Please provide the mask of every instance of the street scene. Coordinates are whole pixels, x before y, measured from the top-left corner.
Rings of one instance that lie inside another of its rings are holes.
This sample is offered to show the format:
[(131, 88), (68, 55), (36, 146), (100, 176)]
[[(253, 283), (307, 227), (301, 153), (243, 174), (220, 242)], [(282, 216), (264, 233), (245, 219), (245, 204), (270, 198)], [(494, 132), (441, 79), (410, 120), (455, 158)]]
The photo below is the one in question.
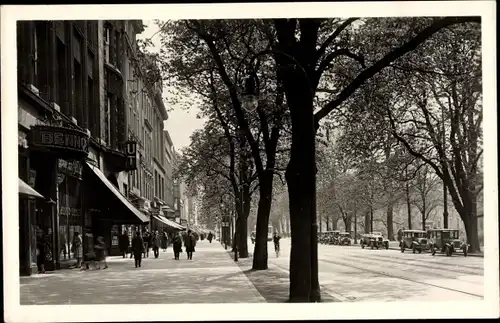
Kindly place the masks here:
[(484, 184), (483, 101), (482, 21), (480, 16), (358, 17), (344, 18), (92, 20), (27, 20), (17, 21), (19, 254), (19, 279), (20, 305), (187, 304), (426, 302), (485, 301), (485, 256), (489, 250), (484, 223), (487, 203)]
[[(88, 304), (127, 304), (224, 303), (249, 303), (280, 302), (283, 297), (282, 290), (287, 288), (290, 247), (290, 240), (284, 237), (280, 244), (281, 249), (278, 257), (270, 252), (269, 263), (270, 269), (279, 279), (272, 279), (267, 275), (257, 278), (247, 271), (252, 267), (242, 259), (237, 263), (218, 241), (200, 241), (192, 261), (188, 261), (185, 254), (181, 256), (181, 261), (175, 261), (171, 247), (165, 252), (161, 251), (158, 260), (152, 256), (144, 259), (142, 269), (138, 270), (133, 266), (133, 258), (108, 257), (109, 269), (83, 271), (76, 269), (70, 269), (47, 275), (36, 275), (21, 278), (21, 304), (27, 305)], [(402, 301), (478, 300), (484, 298), (483, 273), (483, 258), (474, 254), (468, 258), (457, 256), (450, 258), (443, 255), (432, 257), (429, 253), (419, 254), (405, 254), (394, 248), (387, 250), (364, 250), (357, 246), (341, 246), (319, 245), (319, 274), (321, 286), (329, 302)], [(270, 251), (273, 244), (269, 242)]]

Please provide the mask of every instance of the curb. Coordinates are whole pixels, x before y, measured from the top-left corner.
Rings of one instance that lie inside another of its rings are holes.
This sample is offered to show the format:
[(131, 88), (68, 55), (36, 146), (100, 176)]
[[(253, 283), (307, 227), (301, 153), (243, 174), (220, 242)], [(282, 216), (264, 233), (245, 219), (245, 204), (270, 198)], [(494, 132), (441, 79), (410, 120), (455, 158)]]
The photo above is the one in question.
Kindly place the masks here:
[[(345, 302), (349, 301), (349, 299), (337, 293), (323, 285), (320, 284), (321, 290), (325, 291), (334, 299), (338, 302)], [(285, 273), (289, 274), (289, 271), (277, 265), (273, 264), (269, 264), (269, 267), (271, 267)]]
[(223, 245), (222, 247), (223, 251), (231, 260), (233, 265), (237, 267), (241, 274), (245, 277), (252, 292), (260, 302), (264, 303), (268, 303), (267, 302), (264, 296), (259, 292), (255, 286), (246, 275), (243, 270), (234, 260), (231, 256), (232, 252), (229, 250), (224, 249)]

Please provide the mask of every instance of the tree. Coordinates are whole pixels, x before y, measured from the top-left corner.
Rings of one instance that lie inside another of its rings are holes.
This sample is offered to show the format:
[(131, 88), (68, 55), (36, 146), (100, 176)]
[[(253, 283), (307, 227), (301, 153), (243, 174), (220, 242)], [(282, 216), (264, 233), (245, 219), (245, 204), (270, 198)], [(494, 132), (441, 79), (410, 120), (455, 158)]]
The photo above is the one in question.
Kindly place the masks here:
[(440, 182), (437, 177), (432, 171), (428, 165), (424, 165), (426, 166), (421, 167), (417, 175), (413, 185), (416, 197), (413, 201), (413, 205), (415, 205), (419, 211), (421, 215), (422, 223), (422, 230), (426, 231), (426, 221), (432, 213), (437, 206), (439, 206), (439, 199), (436, 198), (436, 189)]
[[(188, 184), (201, 184), (207, 193), (203, 198), (215, 198), (222, 189), (223, 194), (229, 194), (218, 186), (230, 187), (236, 209), (237, 237), (244, 237), (244, 239), (237, 239), (239, 255), (243, 258), (248, 257), (247, 237), (246, 232), (248, 215), (250, 211), (251, 196), (255, 188), (252, 184), (256, 177), (252, 175), (252, 166), (248, 162), (248, 155), (243, 144), (238, 147), (235, 143), (241, 138), (232, 134), (229, 124), (223, 119), (211, 119), (202, 129), (192, 134), (190, 146), (184, 149), (180, 166), (180, 172), (185, 178)], [(224, 124), (222, 134), (219, 126), (222, 120)]]
[(392, 134), (412, 155), (431, 167), (436, 174), (444, 183), (451, 196), (452, 201), (464, 224), (471, 252), (479, 250), (477, 211), (477, 198), (482, 190), (482, 158), (482, 108), (480, 47), (481, 35), (479, 26), (472, 24), (449, 27), (436, 39), (422, 47), (419, 51), (433, 50), (435, 54), (422, 61), (411, 55), (403, 65), (398, 67), (399, 73), (393, 72), (399, 80), (406, 80), (401, 89), (405, 97), (399, 95), (391, 101), (391, 108), (386, 107), (386, 113), (390, 119)]
[[(383, 56), (374, 60), (368, 67), (363, 57), (349, 47), (350, 36), (340, 37), (348, 32), (348, 28), (357, 19), (353, 18), (341, 22), (333, 20), (309, 19), (276, 19), (274, 22), (278, 41), (275, 58), (278, 70), (283, 72), (283, 83), (287, 102), (290, 110), (293, 130), (292, 135), (291, 156), (286, 173), (289, 192), (290, 214), (292, 225), (292, 244), (290, 274), (290, 301), (320, 301), (319, 281), (317, 275), (317, 248), (316, 199), (315, 134), (323, 118), (339, 107), (360, 87), (369, 79), (400, 57), (414, 49), (433, 35), (448, 26), (469, 21), (480, 21), (475, 17), (462, 17), (456, 18), (449, 17), (434, 19), (419, 19), (424, 22), (415, 27), (415, 19), (406, 19), (403, 25), (409, 32), (395, 39), (401, 42), (396, 46), (382, 52)], [(314, 98), (323, 73), (330, 67), (335, 59), (347, 57), (358, 61), (359, 65), (355, 77), (349, 80), (348, 85), (337, 91), (331, 100), (315, 113)], [(367, 28), (372, 28), (374, 24), (379, 24), (378, 19), (367, 19)]]

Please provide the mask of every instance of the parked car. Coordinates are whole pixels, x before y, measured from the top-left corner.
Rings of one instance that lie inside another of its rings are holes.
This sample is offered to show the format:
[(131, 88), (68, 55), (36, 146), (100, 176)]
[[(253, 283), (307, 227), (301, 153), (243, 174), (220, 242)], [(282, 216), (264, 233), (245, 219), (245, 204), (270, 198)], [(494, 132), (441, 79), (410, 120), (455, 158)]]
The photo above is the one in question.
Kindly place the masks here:
[(332, 244), (337, 245), (339, 244), (340, 230), (333, 230), (335, 231), (331, 231), (332, 237), (331, 245)]
[(250, 235), (251, 241), (253, 245), (255, 243), (256, 235), (256, 231), (252, 231)]
[(375, 249), (383, 248), (388, 249), (389, 247), (389, 241), (383, 237), (383, 235), (379, 232), (373, 232), (366, 234), (362, 234), (360, 243), (362, 248), (365, 248), (365, 246), (369, 246), (372, 249), (377, 248)]
[(427, 232), (420, 230), (402, 230), (402, 238), (400, 242), (400, 248), (402, 253), (407, 249), (412, 249), (415, 254), (417, 250), (419, 254), (424, 250), (428, 249), (428, 245)]
[(350, 234), (349, 232), (340, 232), (339, 235), (339, 239), (338, 237), (339, 243), (337, 244), (342, 245), (351, 245), (351, 241)]
[(452, 256), (453, 252), (457, 252), (461, 249), (465, 257), (467, 256), (469, 246), (466, 242), (462, 242), (459, 238), (459, 231), (456, 229), (431, 229), (427, 232), (429, 239), (429, 249), (431, 250), (431, 254), (434, 256), (437, 251), (444, 253), (448, 256)]

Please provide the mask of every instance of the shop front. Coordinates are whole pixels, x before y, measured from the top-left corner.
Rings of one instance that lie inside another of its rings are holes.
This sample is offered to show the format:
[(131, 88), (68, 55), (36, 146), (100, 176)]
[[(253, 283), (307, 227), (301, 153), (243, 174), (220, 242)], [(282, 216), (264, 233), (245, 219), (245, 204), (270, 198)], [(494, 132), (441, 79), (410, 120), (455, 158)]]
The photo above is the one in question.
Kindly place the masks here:
[(141, 228), (149, 222), (149, 217), (135, 207), (118, 189), (105, 175), (97, 166), (87, 162), (84, 168), (83, 176), (86, 184), (89, 204), (88, 206), (91, 211), (92, 234), (94, 238), (101, 236), (103, 237), (108, 247), (108, 253), (111, 255), (119, 255), (119, 235), (126, 229), (132, 235), (132, 230), (128, 230), (132, 225), (134, 230)]
[[(61, 160), (69, 160), (80, 164), (88, 152), (88, 133), (81, 130), (74, 125), (63, 124), (61, 120), (42, 120), (35, 119), (35, 123), (27, 126), (20, 119), (20, 125), (26, 134), (26, 144), (19, 148), (19, 177), (31, 188), (40, 194), (44, 198), (26, 199), (20, 193), (19, 204), (20, 242), (20, 267), (21, 275), (31, 275), (36, 269), (37, 262), (44, 265), (44, 269), (50, 271), (60, 267), (60, 251), (63, 255), (59, 239), (67, 239), (60, 230), (60, 221), (64, 223), (78, 221), (73, 219), (65, 222), (59, 217), (64, 215), (65, 205), (59, 193), (62, 183), (59, 165)], [(43, 259), (37, 257), (37, 249), (42, 251)], [(81, 208), (81, 202), (71, 204), (77, 208)], [(78, 190), (72, 194), (80, 197)], [(73, 190), (74, 183), (70, 183), (71, 186)], [(73, 211), (74, 214), (81, 211)]]

